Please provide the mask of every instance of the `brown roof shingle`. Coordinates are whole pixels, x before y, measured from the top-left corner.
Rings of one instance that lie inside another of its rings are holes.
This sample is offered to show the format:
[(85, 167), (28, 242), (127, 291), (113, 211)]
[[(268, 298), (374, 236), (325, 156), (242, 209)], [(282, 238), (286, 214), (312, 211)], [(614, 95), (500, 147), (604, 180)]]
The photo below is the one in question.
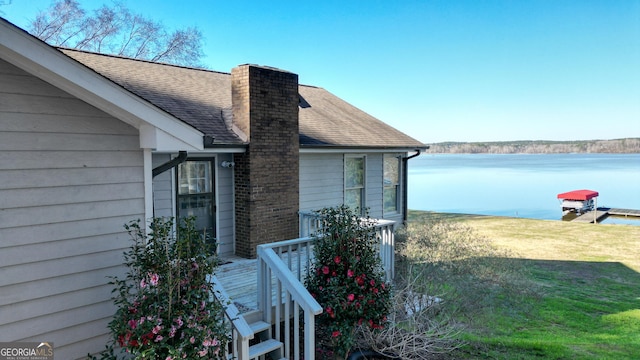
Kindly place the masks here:
[[(237, 134), (232, 126), (231, 103), (231, 74), (170, 65), (68, 49), (59, 49), (65, 54), (168, 113), (192, 126), (205, 134), (214, 138), (214, 145), (244, 145), (243, 134)], [(299, 114), (300, 146), (305, 147), (350, 147), (373, 148), (426, 148), (424, 144), (388, 125), (321, 88), (311, 86), (299, 85), (299, 91), (301, 104)]]

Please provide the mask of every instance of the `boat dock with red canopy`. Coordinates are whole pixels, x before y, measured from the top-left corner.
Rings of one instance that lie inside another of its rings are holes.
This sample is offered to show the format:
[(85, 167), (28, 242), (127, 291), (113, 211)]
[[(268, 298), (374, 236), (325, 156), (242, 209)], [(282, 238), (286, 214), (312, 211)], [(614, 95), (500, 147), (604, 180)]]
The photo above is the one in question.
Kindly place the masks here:
[(596, 223), (610, 215), (628, 218), (640, 218), (640, 210), (602, 207), (603, 208), (597, 208), (597, 198), (600, 194), (596, 191), (590, 190), (574, 190), (567, 192), (558, 194), (557, 198), (561, 200), (563, 213), (563, 220), (567, 214), (569, 221), (580, 222)]
[(575, 190), (563, 193), (558, 194), (557, 198), (561, 200), (562, 204), (562, 208), (563, 212), (568, 211), (575, 212), (579, 214), (584, 212), (591, 211), (597, 208), (597, 198), (600, 194), (596, 191), (590, 190), (583, 189), (585, 190)]
[(558, 194), (557, 197), (558, 199), (575, 200), (583, 201), (592, 199), (599, 196), (599, 194), (597, 191), (587, 190), (576, 190)]

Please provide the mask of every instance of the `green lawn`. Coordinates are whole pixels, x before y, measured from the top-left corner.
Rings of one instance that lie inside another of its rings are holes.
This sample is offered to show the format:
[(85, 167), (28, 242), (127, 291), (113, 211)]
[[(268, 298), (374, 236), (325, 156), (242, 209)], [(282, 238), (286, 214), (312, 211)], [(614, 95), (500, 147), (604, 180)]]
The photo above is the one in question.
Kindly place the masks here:
[(465, 320), (467, 327), (462, 337), (468, 344), (450, 357), (473, 359), (640, 359), (640, 226), (577, 224), (567, 222), (421, 212), (411, 212), (409, 222), (419, 222), (429, 218), (438, 217), (465, 224), (500, 247), (512, 250), (514, 258), (528, 270), (527, 275), (536, 292), (518, 297), (516, 301), (502, 301), (498, 295), (488, 303), (478, 304), (478, 311)]

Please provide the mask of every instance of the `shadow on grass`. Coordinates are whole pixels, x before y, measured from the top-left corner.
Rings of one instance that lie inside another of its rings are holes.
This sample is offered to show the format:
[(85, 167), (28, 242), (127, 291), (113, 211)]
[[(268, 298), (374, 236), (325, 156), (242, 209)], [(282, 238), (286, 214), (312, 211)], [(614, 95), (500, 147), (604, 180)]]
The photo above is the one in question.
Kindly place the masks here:
[(602, 359), (637, 359), (640, 352), (640, 273), (618, 262), (563, 261), (514, 259), (530, 272), (530, 280), (538, 286), (539, 297), (524, 298), (517, 299), (526, 303), (512, 304), (515, 308), (500, 309), (500, 304), (485, 304), (487, 311), (481, 311), (476, 314), (475, 320), (465, 337), (470, 344), (461, 351), (454, 354), (452, 358), (487, 359), (537, 359), (541, 358)]

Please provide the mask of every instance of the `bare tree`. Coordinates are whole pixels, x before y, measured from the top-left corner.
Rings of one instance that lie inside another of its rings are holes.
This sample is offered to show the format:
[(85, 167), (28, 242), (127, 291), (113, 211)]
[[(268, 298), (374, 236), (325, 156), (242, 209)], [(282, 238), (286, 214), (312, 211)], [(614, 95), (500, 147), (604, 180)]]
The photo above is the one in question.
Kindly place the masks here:
[(29, 26), (29, 30), (33, 35), (54, 46), (61, 46), (140, 59), (181, 65), (202, 67), (200, 61), (203, 56), (202, 46), (203, 40), (202, 34), (196, 27), (187, 27), (170, 32), (162, 23), (132, 12), (121, 2), (116, 2), (112, 6), (104, 5), (89, 15), (76, 0), (55, 0), (47, 10), (39, 12)]

